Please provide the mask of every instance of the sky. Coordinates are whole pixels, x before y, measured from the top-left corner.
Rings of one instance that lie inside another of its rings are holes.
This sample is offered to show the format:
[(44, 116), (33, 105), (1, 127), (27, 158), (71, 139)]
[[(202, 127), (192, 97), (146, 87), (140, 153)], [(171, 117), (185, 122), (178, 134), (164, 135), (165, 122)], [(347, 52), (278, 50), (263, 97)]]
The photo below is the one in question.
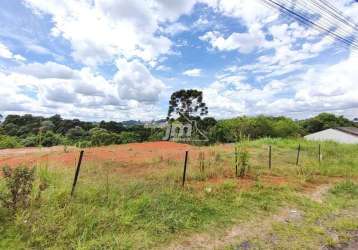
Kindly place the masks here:
[[(261, 0), (76, 0), (1, 0), (0, 5), (0, 114), (32, 114), (46, 116), (58, 114), (65, 118), (77, 118), (90, 121), (110, 120), (121, 121), (130, 119), (148, 121), (166, 117), (169, 97), (174, 91), (193, 88), (203, 91), (204, 99), (209, 109), (209, 115), (219, 119), (248, 115), (283, 115), (298, 119), (307, 118), (322, 112), (331, 112), (351, 118), (358, 117), (358, 53), (310, 27), (306, 26), (262, 4)], [(333, 3), (346, 15), (358, 24), (358, 4), (351, 0), (340, 0)], [(320, 22), (320, 15), (315, 19)]]

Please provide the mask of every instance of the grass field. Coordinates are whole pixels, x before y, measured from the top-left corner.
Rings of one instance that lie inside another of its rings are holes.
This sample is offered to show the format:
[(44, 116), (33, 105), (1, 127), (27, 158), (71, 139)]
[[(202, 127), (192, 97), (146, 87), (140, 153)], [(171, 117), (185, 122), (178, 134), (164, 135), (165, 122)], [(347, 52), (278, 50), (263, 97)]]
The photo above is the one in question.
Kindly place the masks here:
[[(5, 208), (0, 207), (0, 249), (210, 249), (343, 249), (357, 246), (358, 228), (358, 145), (342, 145), (329, 142), (321, 143), (322, 159), (318, 161), (318, 143), (289, 139), (263, 139), (244, 143), (249, 153), (249, 171), (244, 178), (235, 178), (234, 153), (234, 144), (197, 147), (166, 142), (120, 145), (85, 150), (85, 155), (74, 197), (69, 196), (79, 150), (72, 149), (67, 153), (61, 148), (50, 151), (35, 151), (0, 155), (0, 164), (14, 166), (21, 163), (36, 166), (36, 178), (31, 206), (11, 217)], [(185, 149), (189, 151), (187, 180), (184, 189), (181, 185)], [(272, 145), (272, 168), (268, 169), (268, 145)], [(48, 187), (38, 198), (38, 185), (45, 182)], [(296, 167), (297, 145), (301, 145), (299, 163)], [(0, 190), (5, 190), (4, 181), (0, 178)], [(204, 160), (198, 159), (201, 151), (204, 155)]]

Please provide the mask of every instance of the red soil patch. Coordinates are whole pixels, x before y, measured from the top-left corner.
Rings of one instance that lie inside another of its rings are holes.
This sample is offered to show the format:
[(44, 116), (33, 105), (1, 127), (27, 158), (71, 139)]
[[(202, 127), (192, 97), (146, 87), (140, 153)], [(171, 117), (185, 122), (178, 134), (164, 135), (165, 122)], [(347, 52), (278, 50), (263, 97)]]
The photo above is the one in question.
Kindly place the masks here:
[[(165, 159), (178, 160), (183, 158), (185, 150), (188, 150), (196, 148), (189, 145), (170, 142), (162, 142), (133, 143), (129, 144), (84, 149), (84, 162), (88, 162), (99, 163), (108, 161), (115, 162), (119, 162), (125, 164), (141, 164), (150, 162), (156, 159), (167, 160)], [(77, 160), (79, 153), (78, 149), (71, 148), (69, 152), (65, 153), (61, 145), (60, 147), (44, 148), (15, 149), (7, 150), (0, 150), (0, 166), (6, 165), (10, 166), (25, 165), (49, 164), (57, 166), (68, 167), (73, 167)]]
[(260, 179), (261, 179), (263, 183), (271, 185), (282, 186), (280, 185), (285, 185), (289, 184), (289, 182), (287, 178), (279, 176), (275, 176), (265, 175), (266, 176), (261, 176)]

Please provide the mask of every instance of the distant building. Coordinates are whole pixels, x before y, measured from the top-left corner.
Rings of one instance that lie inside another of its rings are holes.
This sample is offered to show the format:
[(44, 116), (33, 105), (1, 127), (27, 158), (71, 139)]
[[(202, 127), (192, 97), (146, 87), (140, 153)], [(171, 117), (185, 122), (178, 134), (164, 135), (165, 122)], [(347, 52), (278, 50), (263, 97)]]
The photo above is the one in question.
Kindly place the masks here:
[(305, 136), (304, 138), (308, 140), (321, 141), (326, 141), (328, 140), (337, 142), (341, 143), (358, 144), (358, 128), (354, 127), (339, 127), (335, 128), (332, 128), (321, 131)]

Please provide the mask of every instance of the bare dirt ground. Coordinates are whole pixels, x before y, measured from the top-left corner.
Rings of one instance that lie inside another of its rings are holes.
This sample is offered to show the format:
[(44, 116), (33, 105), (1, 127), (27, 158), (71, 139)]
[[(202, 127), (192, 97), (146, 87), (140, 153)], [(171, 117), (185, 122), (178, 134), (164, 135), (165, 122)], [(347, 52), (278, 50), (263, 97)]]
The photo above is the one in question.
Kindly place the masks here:
[[(149, 142), (147, 143), (134, 143), (130, 144), (109, 146), (84, 149), (85, 153), (84, 156), (86, 160), (95, 161), (111, 161), (125, 163), (144, 163), (158, 157), (162, 157), (162, 159), (180, 159), (184, 153), (184, 151), (192, 148), (191, 146), (170, 142)], [(32, 148), (10, 149), (0, 150), (0, 166), (6, 165), (10, 166), (25, 165), (33, 165), (40, 164), (44, 162), (53, 163), (58, 166), (73, 166), (79, 153), (79, 149), (69, 148), (66, 153), (63, 146), (56, 146), (58, 147), (44, 148)]]

